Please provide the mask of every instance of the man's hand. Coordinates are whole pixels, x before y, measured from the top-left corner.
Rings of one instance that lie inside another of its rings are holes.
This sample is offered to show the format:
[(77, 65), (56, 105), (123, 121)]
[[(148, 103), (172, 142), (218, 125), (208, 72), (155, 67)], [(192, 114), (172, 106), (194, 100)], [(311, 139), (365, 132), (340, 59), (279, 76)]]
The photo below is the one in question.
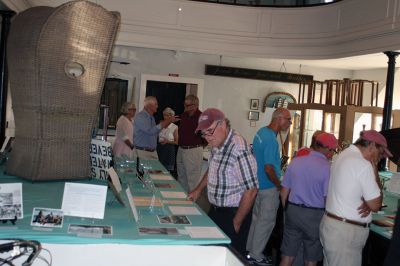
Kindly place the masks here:
[(371, 213), (371, 209), (368, 206), (363, 198), (362, 199), (363, 203), (359, 206), (357, 210), (358, 210), (358, 212), (363, 218), (367, 216)]
[(196, 200), (200, 197), (201, 193), (201, 190), (197, 189), (194, 190), (189, 193), (187, 198), (190, 200), (194, 201), (198, 201)]
[(238, 219), (236, 219), (236, 215), (233, 220), (233, 224), (235, 232), (238, 233), (239, 233), (242, 222), (243, 221), (238, 221)]

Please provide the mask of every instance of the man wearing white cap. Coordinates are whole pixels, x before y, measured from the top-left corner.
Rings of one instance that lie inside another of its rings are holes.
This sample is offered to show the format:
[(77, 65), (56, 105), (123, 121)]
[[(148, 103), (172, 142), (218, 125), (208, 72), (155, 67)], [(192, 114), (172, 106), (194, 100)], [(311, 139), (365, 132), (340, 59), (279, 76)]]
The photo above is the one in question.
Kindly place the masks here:
[(209, 108), (200, 115), (196, 132), (201, 132), (202, 137), (206, 139), (209, 144), (212, 148), (208, 164), (208, 169), (200, 182), (192, 192), (187, 196), (194, 201), (200, 196), (202, 190), (207, 186), (208, 192), (208, 198), (211, 204), (209, 215), (212, 220), (230, 237), (233, 246), (240, 254), (245, 255), (245, 245), (251, 218), (249, 214), (256, 196), (258, 187), (257, 170), (256, 162), (249, 146), (243, 137), (231, 128), (229, 121), (220, 110), (213, 108)]
[(320, 234), (324, 252), (324, 265), (332, 266), (337, 265), (355, 266), (361, 265), (362, 259), (362, 250), (368, 237), (369, 231), (369, 225), (372, 219), (371, 211), (377, 211), (381, 208), (382, 200), (382, 195), (379, 177), (377, 174), (377, 164), (382, 158), (393, 156), (387, 148), (387, 142), (383, 135), (374, 130), (362, 131), (358, 140), (337, 156), (332, 165), (326, 207), (326, 211), (320, 226)]

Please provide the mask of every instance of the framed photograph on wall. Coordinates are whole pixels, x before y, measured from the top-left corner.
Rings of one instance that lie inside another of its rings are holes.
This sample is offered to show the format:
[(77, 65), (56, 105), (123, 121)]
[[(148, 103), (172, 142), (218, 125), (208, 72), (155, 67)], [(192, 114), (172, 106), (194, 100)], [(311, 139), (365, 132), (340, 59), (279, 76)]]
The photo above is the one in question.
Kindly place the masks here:
[(251, 99), (250, 105), (250, 109), (253, 110), (258, 110), (259, 108), (259, 99)]
[(253, 111), (249, 111), (248, 118), (249, 120), (258, 121), (259, 119), (259, 112)]

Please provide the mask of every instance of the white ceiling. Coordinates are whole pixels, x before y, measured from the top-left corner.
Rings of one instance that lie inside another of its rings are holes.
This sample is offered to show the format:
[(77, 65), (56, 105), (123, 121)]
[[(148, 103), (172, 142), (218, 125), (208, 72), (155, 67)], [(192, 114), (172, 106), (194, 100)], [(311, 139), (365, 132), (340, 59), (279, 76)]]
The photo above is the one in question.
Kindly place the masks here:
[[(276, 59), (270, 59), (270, 61), (282, 62), (282, 61), (293, 64), (301, 65), (305, 65), (318, 67), (329, 68), (343, 69), (350, 70), (359, 70), (381, 68), (386, 68), (388, 59), (387, 56), (382, 53), (374, 54), (358, 56), (344, 58), (321, 60), (298, 60)], [(69, 1), (70, 0), (24, 0), (30, 6), (36, 6), (40, 5), (51, 6), (57, 6)], [(3, 0), (0, 0), (0, 8), (1, 6)], [(94, 2), (99, 2), (96, 0), (88, 0)]]

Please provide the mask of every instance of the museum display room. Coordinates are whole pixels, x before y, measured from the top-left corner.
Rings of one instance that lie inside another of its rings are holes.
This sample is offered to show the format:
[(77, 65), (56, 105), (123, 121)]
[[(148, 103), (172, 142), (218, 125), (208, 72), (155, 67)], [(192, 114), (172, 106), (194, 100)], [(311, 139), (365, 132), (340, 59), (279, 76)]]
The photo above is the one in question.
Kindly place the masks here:
[[(399, 137), (396, 129), (400, 127), (400, 82), (396, 61), (400, 45), (400, 0), (359, 0), (321, 1), (316, 5), (297, 7), (252, 6), (251, 1), (224, 1), (232, 4), (179, 0), (100, 0), (92, 1), (0, 0), (1, 15), (0, 70), (0, 101), (2, 113), (0, 117), (0, 147), (0, 265), (102, 265), (245, 265), (244, 261), (230, 246), (231, 241), (207, 215), (205, 209), (187, 199), (187, 193), (158, 160), (141, 158), (134, 152), (128, 157), (114, 157), (112, 149), (119, 112), (123, 103), (131, 101), (136, 105), (137, 113), (142, 110), (145, 97), (151, 95), (158, 98), (157, 122), (161, 119), (164, 108), (170, 106), (179, 116), (183, 111), (184, 95), (195, 94), (199, 99), (199, 109), (218, 108), (224, 112), (234, 128), (251, 144), (258, 129), (269, 124), (273, 110), (278, 107), (288, 107), (292, 116), (292, 126), (278, 139), (283, 155), (291, 160), (300, 147), (310, 146), (313, 133), (320, 129), (334, 134), (339, 141), (338, 153), (356, 140), (362, 130), (382, 130), (394, 155), (393, 161), (385, 162), (379, 174), (384, 190), (383, 209), (373, 215), (369, 238), (363, 254), (363, 265), (383, 265), (393, 234), (393, 226), (400, 200)], [(275, 265), (278, 261), (281, 237), (278, 231), (270, 242)], [(207, 168), (208, 147), (204, 151), (203, 173)]]

